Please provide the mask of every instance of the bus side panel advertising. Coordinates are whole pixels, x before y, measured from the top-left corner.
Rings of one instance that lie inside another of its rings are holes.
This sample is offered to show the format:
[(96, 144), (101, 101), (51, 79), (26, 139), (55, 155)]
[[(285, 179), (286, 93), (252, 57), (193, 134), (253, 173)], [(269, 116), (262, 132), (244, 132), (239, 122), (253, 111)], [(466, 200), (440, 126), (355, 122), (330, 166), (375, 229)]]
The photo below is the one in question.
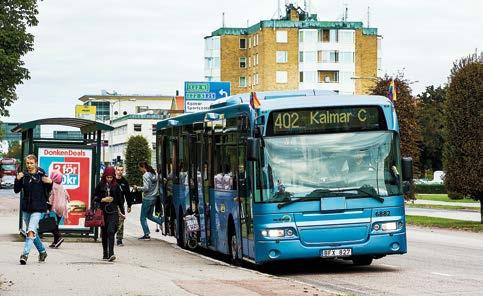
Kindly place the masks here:
[(68, 217), (64, 217), (61, 222), (60, 228), (84, 228), (85, 211), (90, 207), (91, 193), (91, 178), (92, 150), (88, 149), (51, 148), (45, 148), (39, 147), (39, 166), (45, 170), (49, 174), (54, 170), (60, 171), (63, 175), (62, 184), (67, 191), (70, 197), (70, 201), (68, 204)]

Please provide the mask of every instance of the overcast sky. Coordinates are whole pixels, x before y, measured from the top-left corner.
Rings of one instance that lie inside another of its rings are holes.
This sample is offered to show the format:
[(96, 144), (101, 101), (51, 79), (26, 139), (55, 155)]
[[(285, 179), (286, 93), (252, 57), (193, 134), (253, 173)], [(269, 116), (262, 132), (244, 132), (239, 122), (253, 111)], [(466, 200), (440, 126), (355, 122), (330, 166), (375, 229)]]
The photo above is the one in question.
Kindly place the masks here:
[[(85, 94), (100, 94), (101, 90), (114, 91), (120, 94), (153, 94), (174, 95), (176, 90), (183, 92), (183, 82), (203, 80), (203, 61), (204, 37), (221, 26), (224, 11), (226, 27), (245, 27), (277, 16), (277, 0), (217, 0), (189, 1), (145, 0), (141, 1), (123, 0), (46, 0), (39, 3), (39, 25), (31, 30), (35, 37), (35, 50), (23, 58), (32, 78), (17, 88), (19, 98), (10, 109), (11, 116), (1, 120), (11, 122), (22, 122), (45, 117), (74, 116), (74, 105), (81, 103), (77, 99)], [(418, 82), (412, 84), (414, 94), (420, 93), (428, 85), (445, 84), (453, 61), (483, 47), (483, 1), (465, 0), (417, 0), (395, 1), (335, 0), (329, 1), (311, 0), (309, 12), (318, 14), (319, 20), (339, 20), (347, 2), (349, 21), (367, 21), (367, 7), (370, 6), (370, 26), (378, 28), (378, 33), (383, 36), (382, 45), (382, 73), (395, 74), (399, 70), (403, 70), (407, 79)], [(302, 6), (304, 1), (298, 1)]]

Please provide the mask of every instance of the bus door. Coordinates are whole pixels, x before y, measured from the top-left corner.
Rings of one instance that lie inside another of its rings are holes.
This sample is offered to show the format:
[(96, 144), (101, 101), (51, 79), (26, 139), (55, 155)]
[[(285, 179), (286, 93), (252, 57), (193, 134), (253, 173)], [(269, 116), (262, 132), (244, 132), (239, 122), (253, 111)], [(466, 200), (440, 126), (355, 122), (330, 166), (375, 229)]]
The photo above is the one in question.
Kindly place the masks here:
[(202, 186), (204, 206), (204, 225), (206, 241), (206, 246), (213, 245), (212, 241), (211, 230), (212, 230), (211, 223), (211, 213), (212, 211), (211, 206), (210, 187), (212, 187), (213, 177), (213, 168), (212, 170), (213, 162), (213, 156), (212, 152), (213, 146), (213, 139), (210, 130), (212, 129), (207, 127), (203, 136), (201, 156), (202, 162)]
[(241, 121), (240, 128), (241, 132), (238, 142), (238, 160), (237, 183), (239, 202), (240, 216), (242, 252), (243, 256), (246, 257), (254, 258), (253, 247), (253, 241), (254, 237), (253, 232), (253, 220), (251, 210), (250, 180), (248, 164), (246, 160), (246, 135), (245, 131), (247, 131), (247, 117), (241, 117)]
[(202, 166), (201, 157), (201, 152), (203, 148), (202, 142), (202, 138), (201, 134), (191, 134), (189, 138), (189, 146), (190, 152), (189, 169), (189, 184), (190, 208), (191, 212), (197, 215), (200, 228), (200, 238), (203, 245), (207, 244), (206, 243), (205, 224), (204, 213), (205, 209), (202, 188), (202, 183), (201, 170)]

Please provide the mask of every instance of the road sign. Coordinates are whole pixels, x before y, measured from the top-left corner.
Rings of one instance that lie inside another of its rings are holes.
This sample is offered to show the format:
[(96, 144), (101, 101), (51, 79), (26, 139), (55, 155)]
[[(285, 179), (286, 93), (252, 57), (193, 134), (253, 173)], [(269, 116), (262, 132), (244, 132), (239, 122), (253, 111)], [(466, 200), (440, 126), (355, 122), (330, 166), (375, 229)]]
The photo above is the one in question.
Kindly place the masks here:
[(217, 99), (225, 97), (230, 95), (230, 82), (185, 82), (185, 95), (184, 99), (185, 103), (185, 113), (195, 112), (200, 111), (208, 110), (212, 102)]

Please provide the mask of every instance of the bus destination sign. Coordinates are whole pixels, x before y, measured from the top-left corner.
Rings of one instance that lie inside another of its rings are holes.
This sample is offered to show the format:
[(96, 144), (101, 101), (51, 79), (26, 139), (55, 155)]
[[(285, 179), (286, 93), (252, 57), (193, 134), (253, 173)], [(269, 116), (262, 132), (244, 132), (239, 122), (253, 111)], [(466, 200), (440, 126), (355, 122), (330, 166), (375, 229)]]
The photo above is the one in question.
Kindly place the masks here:
[(382, 130), (387, 128), (383, 112), (380, 107), (374, 106), (365, 106), (361, 107), (348, 107), (305, 109), (297, 109), (278, 111), (272, 112), (269, 120), (268, 135), (298, 134), (333, 132), (361, 131), (374, 130)]

